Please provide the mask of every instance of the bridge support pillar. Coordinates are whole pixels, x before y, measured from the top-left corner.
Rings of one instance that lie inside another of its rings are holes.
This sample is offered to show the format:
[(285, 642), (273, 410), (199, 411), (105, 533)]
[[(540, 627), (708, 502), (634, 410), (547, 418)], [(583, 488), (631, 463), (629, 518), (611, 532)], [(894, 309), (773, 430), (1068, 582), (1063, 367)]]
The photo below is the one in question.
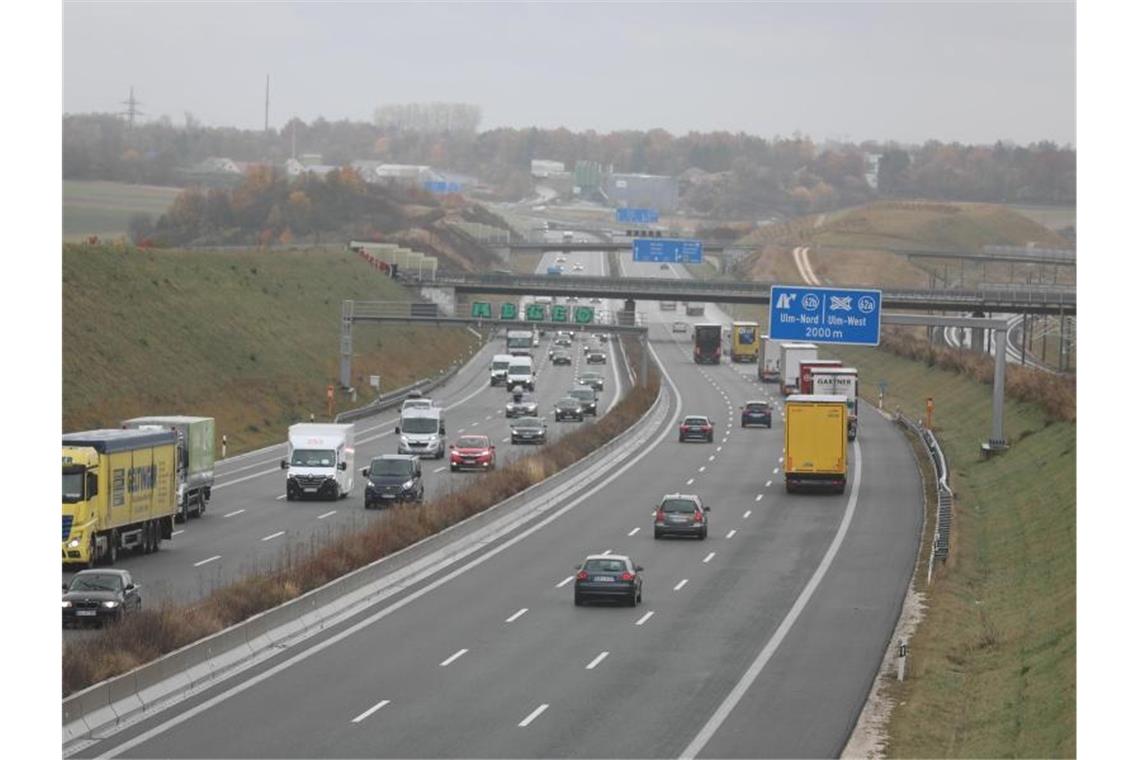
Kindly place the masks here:
[(346, 389), (352, 387), (352, 333), (353, 311), (354, 301), (345, 299), (342, 304), (342, 313), (340, 343), (340, 365), (339, 382), (341, 387)]

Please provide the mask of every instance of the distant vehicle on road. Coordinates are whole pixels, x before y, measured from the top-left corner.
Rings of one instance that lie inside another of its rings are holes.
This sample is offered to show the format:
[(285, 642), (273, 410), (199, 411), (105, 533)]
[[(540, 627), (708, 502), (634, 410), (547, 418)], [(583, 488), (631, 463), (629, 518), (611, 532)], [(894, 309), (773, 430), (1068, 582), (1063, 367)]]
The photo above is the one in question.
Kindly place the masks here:
[(693, 347), (693, 354), (694, 362), (698, 364), (719, 364), (722, 348), (721, 325), (716, 323), (701, 323), (694, 326)]
[(762, 425), (770, 429), (772, 425), (770, 404), (764, 401), (755, 400), (747, 401), (741, 408), (741, 428), (751, 425)]
[(583, 271), (584, 267), (581, 263), (576, 263), (572, 266), (573, 271)]
[(373, 458), (368, 466), (361, 471), (366, 480), (364, 503), (365, 510), (387, 502), (422, 501), (424, 496), (424, 487), (420, 462), (414, 455), (388, 454)]
[(679, 428), (679, 441), (697, 440), (712, 443), (714, 439), (714, 422), (706, 416), (700, 415), (688, 415), (682, 422)]
[(586, 364), (606, 364), (606, 357), (605, 353), (597, 349), (594, 349), (587, 352), (586, 357)]
[(513, 394), (511, 400), (507, 402), (505, 409), (505, 417), (510, 418), (529, 416), (533, 416), (537, 411), (538, 404), (534, 396), (530, 394), (526, 394), (516, 390)]
[(87, 569), (79, 572), (72, 578), (70, 584), (63, 584), (62, 611), (63, 627), (93, 623), (100, 625), (110, 622), (118, 622), (126, 615), (140, 610), (142, 606), (141, 596), (139, 592), (140, 585), (135, 583), (128, 571), (119, 569)]
[(450, 447), (450, 470), (454, 472), (464, 469), (489, 470), (495, 469), (495, 447), (491, 443), (489, 437), (485, 435), (463, 435), (458, 438), (455, 444)]
[[(300, 423), (290, 426), (288, 432), (288, 457), (281, 460), (280, 467), (286, 471), (286, 499), (290, 501), (304, 497), (313, 497), (334, 500), (348, 496), (353, 487), (354, 437), (355, 427), (350, 424)], [(412, 410), (407, 413), (429, 413), (424, 410)]]
[(514, 419), (511, 423), (511, 444), (530, 443), (539, 444), (546, 443), (547, 437), (547, 429), (545, 419), (533, 416)]
[(581, 406), (584, 414), (589, 414), (595, 417), (597, 416), (597, 399), (596, 392), (591, 386), (583, 385), (578, 385), (568, 391), (567, 395), (577, 399)]
[(555, 422), (567, 420), (583, 421), (584, 415), (582, 407), (578, 399), (571, 397), (564, 397), (555, 403)]
[(712, 512), (697, 495), (675, 493), (664, 496), (659, 504), (654, 517), (654, 538), (658, 539), (669, 535), (694, 536), (702, 540), (707, 538), (709, 526), (708, 512)]
[(550, 355), (552, 365), (556, 366), (561, 365), (566, 365), (568, 366), (572, 364), (571, 356), (564, 350), (553, 350), (552, 348)]
[(642, 567), (634, 563), (628, 556), (611, 554), (589, 555), (577, 568), (574, 587), (574, 602), (577, 607), (589, 601), (600, 599), (623, 601), (631, 608), (642, 602)]
[(577, 378), (576, 382), (581, 385), (585, 385), (593, 388), (596, 392), (600, 392), (604, 390), (604, 378), (602, 374), (595, 371), (589, 371), (581, 373)]

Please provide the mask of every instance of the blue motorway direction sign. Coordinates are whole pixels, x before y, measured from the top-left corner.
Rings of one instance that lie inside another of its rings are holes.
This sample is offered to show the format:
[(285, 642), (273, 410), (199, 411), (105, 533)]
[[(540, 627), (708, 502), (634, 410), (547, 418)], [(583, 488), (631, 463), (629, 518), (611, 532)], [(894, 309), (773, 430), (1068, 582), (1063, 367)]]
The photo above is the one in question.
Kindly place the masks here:
[(698, 240), (654, 238), (638, 238), (633, 241), (633, 261), (638, 262), (701, 263), (702, 259), (702, 242)]
[(824, 287), (772, 285), (771, 292), (769, 334), (772, 340), (861, 345), (878, 345), (880, 341), (880, 325), (882, 296), (880, 290), (828, 288)]
[(624, 208), (618, 208), (616, 211), (616, 221), (620, 223), (655, 223), (659, 221), (659, 212), (654, 209)]

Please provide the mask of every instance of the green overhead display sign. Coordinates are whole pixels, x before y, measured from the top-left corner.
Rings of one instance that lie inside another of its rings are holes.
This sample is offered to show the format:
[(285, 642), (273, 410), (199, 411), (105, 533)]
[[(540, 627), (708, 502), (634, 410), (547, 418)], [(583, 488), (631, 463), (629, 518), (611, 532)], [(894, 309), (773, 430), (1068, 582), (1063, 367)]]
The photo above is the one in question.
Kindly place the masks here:
[[(572, 320), (575, 324), (586, 325), (593, 323), (595, 315), (593, 307), (585, 306), (575, 306), (572, 311), (567, 305), (555, 304), (550, 306), (549, 320), (553, 322), (568, 322)], [(547, 310), (544, 304), (531, 303), (526, 305), (524, 312), (524, 316), (527, 321), (547, 321)], [(489, 302), (472, 302), (471, 315), (472, 319), (493, 319), (494, 305)], [(519, 309), (517, 304), (510, 302), (498, 304), (499, 318), (505, 320), (517, 320), (519, 316)]]

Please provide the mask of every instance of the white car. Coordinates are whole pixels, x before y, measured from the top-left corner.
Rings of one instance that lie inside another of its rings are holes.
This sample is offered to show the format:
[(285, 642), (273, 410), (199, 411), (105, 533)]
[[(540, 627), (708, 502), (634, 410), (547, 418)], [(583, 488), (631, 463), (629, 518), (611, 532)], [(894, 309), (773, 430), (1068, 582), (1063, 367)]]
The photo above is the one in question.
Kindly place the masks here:
[(564, 255), (558, 255), (556, 258), (556, 263), (565, 263), (566, 259)]
[(583, 271), (583, 265), (579, 263), (575, 263), (573, 266), (573, 271)]

